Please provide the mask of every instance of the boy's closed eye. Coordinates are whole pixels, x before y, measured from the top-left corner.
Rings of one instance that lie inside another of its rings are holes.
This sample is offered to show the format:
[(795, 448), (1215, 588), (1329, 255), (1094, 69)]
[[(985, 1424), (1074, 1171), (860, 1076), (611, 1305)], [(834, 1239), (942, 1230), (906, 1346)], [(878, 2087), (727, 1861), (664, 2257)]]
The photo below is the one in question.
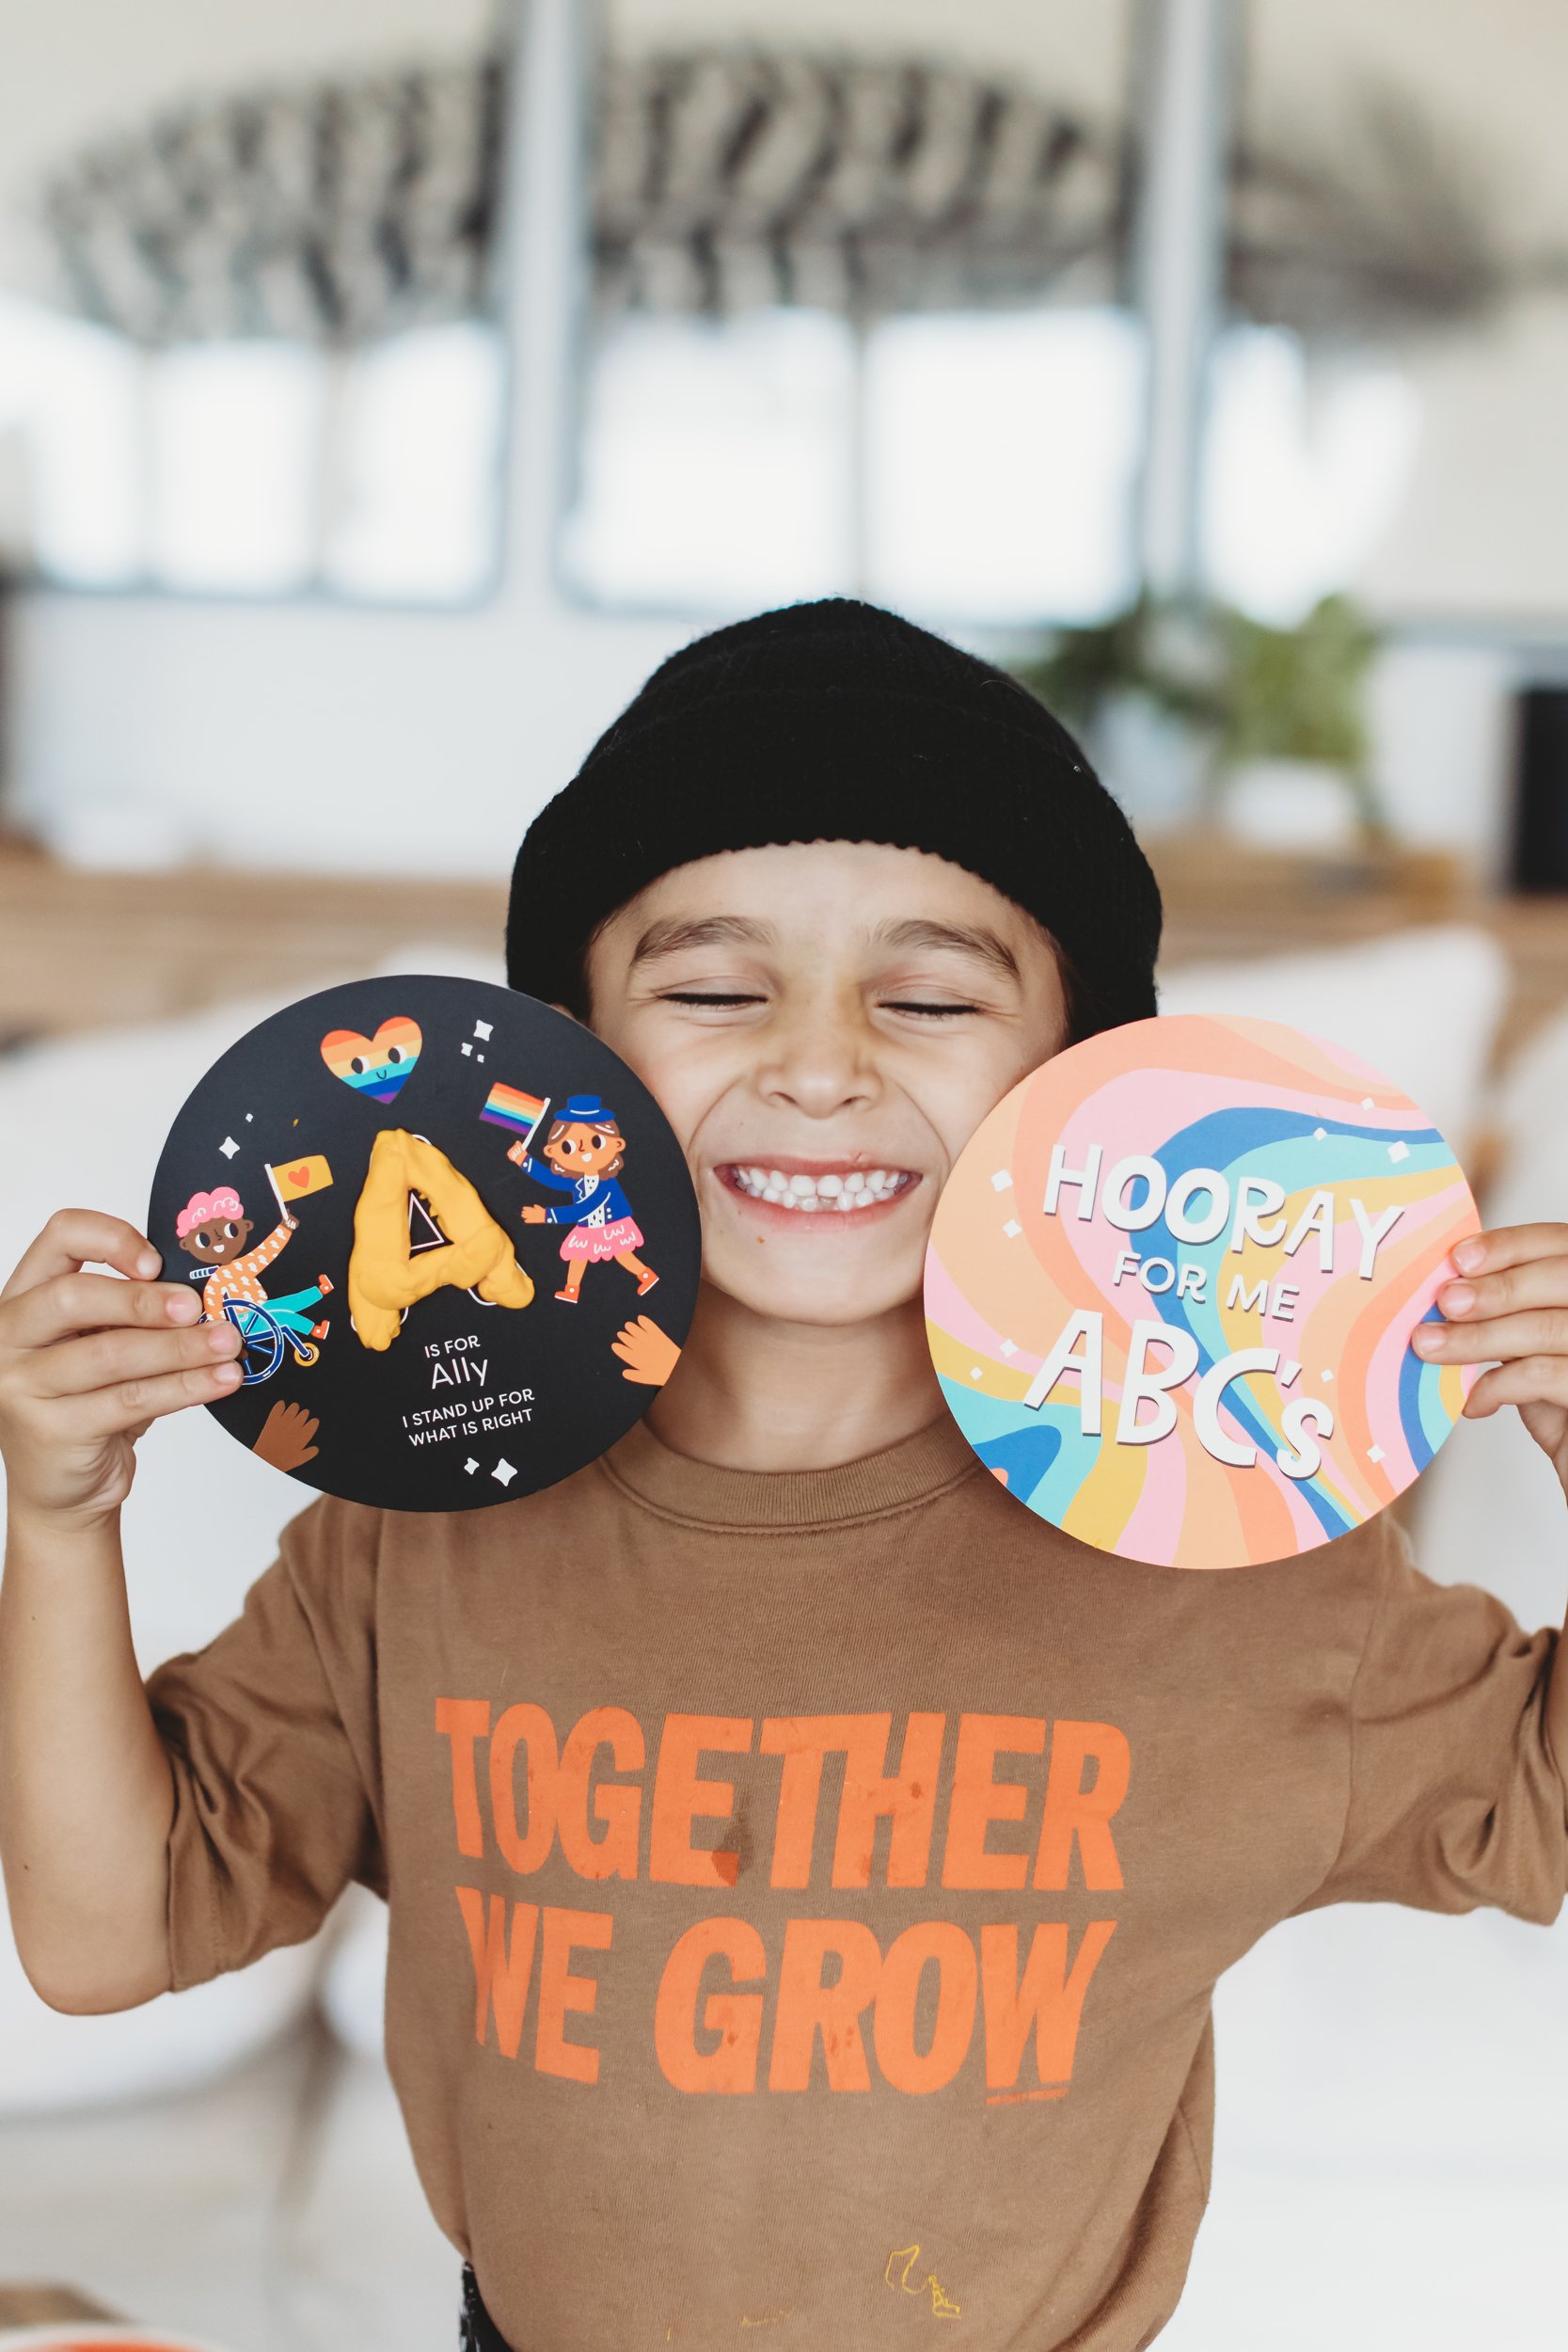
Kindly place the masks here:
[(927, 1020), (984, 1013), (992, 1009), (982, 1001), (957, 991), (948, 992), (939, 986), (919, 984), (878, 993), (876, 1001), (879, 1010)]
[[(942, 997), (939, 993), (913, 993), (891, 994), (878, 993), (874, 1000), (879, 1009), (897, 1015), (928, 1020), (977, 1014), (989, 1009), (982, 1003), (958, 996)], [(740, 1010), (769, 1002), (767, 993), (759, 989), (722, 988), (715, 985), (659, 990), (658, 1002), (697, 1009), (720, 1012)]]
[(657, 991), (657, 1001), (687, 1007), (730, 1009), (768, 1001), (764, 990), (708, 984)]

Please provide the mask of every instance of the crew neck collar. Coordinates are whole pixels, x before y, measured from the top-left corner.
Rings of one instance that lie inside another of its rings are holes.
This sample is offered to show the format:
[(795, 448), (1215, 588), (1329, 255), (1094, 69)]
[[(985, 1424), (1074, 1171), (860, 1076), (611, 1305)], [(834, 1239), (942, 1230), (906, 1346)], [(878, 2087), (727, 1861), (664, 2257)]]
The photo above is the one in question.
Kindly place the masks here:
[(600, 1469), (639, 1503), (659, 1516), (691, 1525), (761, 1531), (805, 1531), (893, 1515), (932, 1499), (979, 1471), (977, 1461), (953, 1420), (944, 1411), (919, 1432), (891, 1446), (846, 1463), (824, 1469), (774, 1471), (723, 1468), (675, 1453), (641, 1421), (600, 1459)]

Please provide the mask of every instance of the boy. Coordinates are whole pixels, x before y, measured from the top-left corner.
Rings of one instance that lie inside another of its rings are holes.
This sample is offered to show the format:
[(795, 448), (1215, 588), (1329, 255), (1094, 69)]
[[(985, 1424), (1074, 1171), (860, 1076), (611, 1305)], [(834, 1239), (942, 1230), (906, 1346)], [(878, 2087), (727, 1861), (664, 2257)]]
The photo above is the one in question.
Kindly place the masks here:
[[(1484, 1592), (1427, 1584), (1389, 1514), (1299, 1561), (1208, 1577), (1108, 1561), (1036, 1520), (984, 1472), (941, 1409), (921, 1331), (920, 1268), (933, 1201), (966, 1136), (1014, 1082), (1076, 1035), (1152, 1011), (1159, 899), (1126, 823), (1058, 727), (1005, 676), (888, 614), (836, 601), (766, 615), (697, 642), (663, 666), (528, 834), (513, 885), (509, 977), (587, 1019), (655, 1089), (686, 1148), (704, 1213), (705, 1288), (687, 1350), (643, 1426), (555, 1489), (476, 1515), (404, 1517), (318, 1499), (293, 1523), (234, 1627), (140, 1686), (130, 1656), (114, 1526), (142, 1426), (231, 1382), (224, 1333), (194, 1332), (137, 1233), (83, 1211), (56, 1217), (0, 1297), (0, 1425), (10, 1472), (12, 1546), (3, 1599), (4, 1853), (20, 1949), (44, 1997), (71, 2010), (126, 2006), (310, 1933), (350, 1876), (388, 1898), (388, 2055), (423, 2181), (440, 2223), (467, 2258), (465, 2342), (483, 2352), (718, 2345), (756, 2326), (783, 2345), (883, 2345), (937, 2317), (974, 2345), (1133, 2352), (1173, 2311), (1207, 2191), (1214, 1979), (1277, 1918), (1337, 1899), (1556, 1915), (1564, 1887), (1568, 1678)], [(1449, 1360), (1497, 1359), (1466, 1409), (1515, 1402), (1561, 1476), (1568, 1471), (1568, 1227), (1546, 1225), (1472, 1241), (1433, 1347)]]

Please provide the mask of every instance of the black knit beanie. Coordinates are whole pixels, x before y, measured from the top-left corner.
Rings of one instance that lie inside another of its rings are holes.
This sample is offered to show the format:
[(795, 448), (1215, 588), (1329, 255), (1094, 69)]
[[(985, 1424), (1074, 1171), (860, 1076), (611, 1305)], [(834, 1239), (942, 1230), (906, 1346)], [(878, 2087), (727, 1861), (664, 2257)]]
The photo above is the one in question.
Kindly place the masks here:
[(648, 883), (678, 866), (726, 850), (820, 839), (872, 842), (931, 851), (982, 878), (1037, 919), (1067, 957), (1074, 1038), (1153, 1014), (1162, 910), (1157, 883), (1124, 816), (1069, 734), (1030, 691), (1002, 671), (887, 611), (854, 599), (830, 598), (773, 610), (702, 636), (665, 660), (529, 828), (515, 866), (505, 940), (510, 986), (583, 1012), (582, 956), (595, 927)]

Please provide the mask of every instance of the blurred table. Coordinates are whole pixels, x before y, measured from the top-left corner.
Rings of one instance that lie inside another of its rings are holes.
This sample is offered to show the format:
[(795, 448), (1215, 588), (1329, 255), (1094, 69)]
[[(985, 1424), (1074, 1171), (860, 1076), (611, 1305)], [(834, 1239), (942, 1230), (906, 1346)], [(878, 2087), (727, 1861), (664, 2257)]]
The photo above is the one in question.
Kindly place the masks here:
[(335, 977), (368, 973), (406, 942), (428, 941), (500, 956), (507, 886), (409, 876), (386, 880), (189, 867), (152, 873), (112, 873), (74, 869), (0, 835), (0, 1047), (63, 1032), (154, 1021), (257, 993), (296, 997)]
[(1396, 845), (1337, 855), (1255, 849), (1216, 833), (1153, 836), (1144, 842), (1160, 882), (1166, 913), (1161, 963), (1166, 969), (1211, 960), (1248, 959), (1350, 945), (1422, 925), (1467, 922), (1494, 934), (1508, 958), (1513, 983), (1497, 1048), (1504, 1059), (1544, 1017), (1568, 1003), (1568, 897), (1517, 897), (1486, 890), (1461, 862), (1445, 852), (1406, 850)]
[(49, 2326), (78, 2321), (93, 2321), (119, 2324), (122, 2315), (70, 2288), (46, 2283), (8, 2283), (0, 2280), (0, 2328)]
[[(164, 1019), (251, 993), (300, 995), (336, 977), (372, 970), (409, 941), (430, 941), (498, 958), (502, 944), (506, 883), (190, 868), (119, 875), (73, 869), (0, 835), (0, 1045), (64, 1032)], [(1425, 923), (1469, 920), (1494, 932), (1508, 952), (1514, 981), (1503, 1039), (1505, 1052), (1568, 995), (1568, 898), (1511, 898), (1482, 892), (1449, 857), (1396, 849), (1338, 857), (1255, 850), (1219, 834), (1154, 836), (1147, 844), (1166, 900), (1164, 965), (1327, 947)]]

